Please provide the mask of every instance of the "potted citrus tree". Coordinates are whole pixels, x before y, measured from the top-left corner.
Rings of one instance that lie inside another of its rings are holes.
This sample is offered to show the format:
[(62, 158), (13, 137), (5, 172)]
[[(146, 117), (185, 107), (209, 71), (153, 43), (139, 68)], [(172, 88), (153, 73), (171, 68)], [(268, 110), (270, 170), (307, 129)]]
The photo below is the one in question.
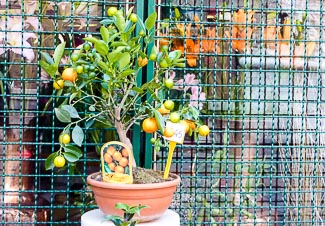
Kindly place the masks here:
[[(62, 96), (56, 102), (55, 114), (58, 120), (67, 124), (59, 137), (61, 147), (48, 157), (45, 164), (47, 169), (60, 168), (70, 164), (75, 164), (83, 155), (78, 147), (83, 144), (85, 137), (83, 129), (98, 126), (115, 128), (120, 142), (113, 147), (115, 153), (117, 147), (122, 147), (119, 154), (113, 155), (111, 146), (102, 146), (102, 165), (106, 164), (111, 172), (124, 174), (129, 173), (133, 175), (132, 184), (105, 182), (101, 174), (97, 173), (90, 175), (87, 180), (93, 190), (97, 204), (105, 214), (123, 214), (114, 208), (116, 203), (121, 202), (130, 205), (139, 204), (149, 206), (141, 213), (143, 221), (151, 220), (162, 215), (169, 205), (176, 187), (180, 182), (179, 176), (169, 173), (169, 163), (164, 173), (148, 173), (143, 169), (136, 167), (132, 152), (133, 146), (129, 137), (129, 132), (135, 123), (141, 123), (142, 128), (145, 133), (157, 133), (156, 138), (151, 140), (156, 149), (169, 143), (171, 150), (175, 148), (177, 142), (180, 143), (185, 134), (208, 135), (209, 129), (206, 125), (202, 125), (199, 120), (200, 112), (195, 101), (184, 104), (176, 104), (173, 100), (167, 99), (168, 93), (174, 86), (173, 77), (169, 75), (170, 68), (185, 67), (185, 61), (180, 50), (170, 51), (164, 46), (160, 48), (155, 45), (155, 36), (156, 13), (151, 13), (144, 22), (133, 12), (132, 8), (126, 12), (111, 6), (108, 10), (108, 18), (101, 21), (100, 34), (86, 37), (82, 46), (69, 56), (71, 65), (61, 70), (59, 66), (60, 60), (64, 53), (65, 43), (59, 44), (56, 48), (53, 57), (44, 54), (44, 59), (40, 62), (42, 67), (53, 79), (53, 85), (57, 92), (57, 96)], [(147, 65), (149, 61), (153, 61), (156, 67), (151, 80), (141, 84), (137, 82), (143, 68)], [(113, 160), (116, 165), (108, 166)], [(154, 177), (153, 181), (147, 179)], [(180, 134), (177, 128), (181, 128)], [(158, 196), (153, 195), (158, 192)]]

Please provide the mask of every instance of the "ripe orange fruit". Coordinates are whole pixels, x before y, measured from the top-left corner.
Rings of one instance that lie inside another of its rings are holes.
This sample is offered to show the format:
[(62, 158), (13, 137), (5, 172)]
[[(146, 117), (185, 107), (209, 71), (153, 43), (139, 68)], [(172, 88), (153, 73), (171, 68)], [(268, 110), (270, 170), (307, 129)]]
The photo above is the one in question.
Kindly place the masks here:
[(104, 155), (104, 161), (109, 164), (110, 163), (112, 162), (112, 158), (110, 154), (106, 153)]
[(113, 155), (113, 159), (117, 161), (120, 161), (122, 157), (122, 154), (120, 152), (116, 151)]
[(110, 146), (107, 151), (107, 153), (111, 155), (112, 157), (113, 155), (116, 151), (116, 149), (112, 146)]
[(164, 105), (160, 105), (162, 106), (157, 109), (160, 113), (160, 114), (164, 115), (165, 114), (169, 114), (170, 112), (170, 110), (166, 109)]
[(195, 123), (193, 121), (189, 120), (184, 120), (188, 123), (189, 127), (189, 129), (190, 127), (192, 131), (194, 131), (196, 127)]
[(199, 135), (203, 136), (207, 136), (209, 134), (210, 130), (208, 126), (207, 125), (203, 125), (199, 127), (198, 131)]
[(118, 166), (115, 167), (115, 171), (116, 173), (120, 173), (124, 174), (124, 167), (118, 165)]
[(164, 135), (166, 137), (172, 137), (174, 134), (175, 133), (173, 128), (169, 127), (166, 127), (164, 130), (163, 136)]
[(142, 58), (141, 55), (138, 59), (138, 63), (139, 67), (143, 67), (148, 64), (148, 59), (146, 57)]
[(123, 148), (121, 152), (122, 152), (122, 156), (124, 157), (128, 157), (129, 155), (128, 151), (124, 148)]
[(123, 157), (119, 160), (119, 165), (123, 167), (127, 166), (129, 162), (127, 158)]
[(67, 68), (63, 71), (62, 75), (62, 79), (66, 81), (76, 82), (74, 81), (77, 79), (78, 75), (75, 69), (73, 68)]
[(180, 122), (185, 128), (185, 134), (189, 132), (190, 127), (188, 123), (184, 120), (181, 120)]
[(142, 129), (145, 131), (143, 132), (149, 133), (153, 133), (157, 131), (158, 129), (158, 125), (155, 118), (148, 118), (144, 120), (142, 124)]
[(116, 166), (114, 162), (110, 163), (108, 165), (111, 170), (114, 171)]

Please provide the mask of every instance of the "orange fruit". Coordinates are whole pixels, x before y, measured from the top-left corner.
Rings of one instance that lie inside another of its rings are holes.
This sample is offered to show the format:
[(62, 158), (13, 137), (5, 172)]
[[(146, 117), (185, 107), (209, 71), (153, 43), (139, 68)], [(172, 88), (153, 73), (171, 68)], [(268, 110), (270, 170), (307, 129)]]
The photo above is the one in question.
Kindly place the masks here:
[(55, 80), (53, 83), (53, 87), (57, 90), (59, 90), (63, 88), (64, 86), (64, 80), (60, 79), (59, 80)]
[(123, 148), (121, 152), (123, 157), (128, 157), (129, 155), (129, 151), (128, 153), (127, 149)]
[(203, 125), (199, 127), (198, 131), (199, 135), (203, 136), (207, 136), (209, 134), (210, 130), (208, 126), (207, 125)]
[(174, 105), (174, 101), (170, 100), (166, 100), (164, 103), (164, 107), (168, 110), (173, 110), (175, 103)]
[(175, 133), (173, 128), (169, 127), (166, 127), (164, 130), (164, 134), (162, 134), (166, 137), (172, 137), (174, 134)]
[(153, 133), (157, 131), (158, 129), (158, 125), (155, 118), (148, 118), (144, 120), (142, 124), (142, 129), (145, 131), (143, 132), (149, 133)]
[(66, 81), (76, 82), (74, 81), (77, 79), (78, 75), (75, 69), (73, 68), (66, 68), (62, 73), (62, 79)]
[(110, 154), (106, 153), (104, 155), (104, 161), (109, 164), (110, 163), (112, 162), (112, 158)]
[(108, 16), (112, 17), (113, 16), (117, 13), (118, 9), (115, 7), (109, 7), (107, 11)]
[(123, 167), (127, 166), (129, 162), (127, 158), (123, 157), (119, 160), (119, 165)]
[(194, 131), (196, 127), (195, 123), (193, 121), (189, 120), (184, 120), (188, 123), (189, 127), (189, 129), (190, 127), (192, 131)]
[(120, 152), (116, 151), (113, 155), (113, 159), (117, 161), (120, 161), (122, 157), (122, 154)]
[(116, 149), (112, 146), (110, 146), (107, 151), (107, 153), (111, 155), (112, 157), (113, 155), (116, 151)]
[(185, 134), (189, 132), (190, 127), (188, 123), (184, 120), (182, 120), (178, 123), (181, 123), (185, 128)]
[(113, 171), (115, 170), (116, 166), (114, 162), (108, 164), (109, 168)]
[(164, 115), (165, 114), (169, 114), (170, 112), (170, 110), (166, 109), (164, 105), (160, 105), (162, 106), (157, 109), (160, 113), (160, 114)]
[(60, 168), (64, 166), (66, 161), (64, 157), (62, 156), (56, 156), (54, 160), (54, 166), (58, 168)]
[(134, 13), (133, 12), (130, 16), (130, 20), (134, 23), (136, 23), (138, 20), (138, 18), (136, 14)]
[(180, 121), (180, 116), (177, 112), (173, 112), (170, 114), (170, 118), (169, 118), (171, 122), (176, 123)]
[(118, 165), (118, 166), (115, 167), (115, 171), (116, 173), (120, 173), (124, 174), (124, 167)]

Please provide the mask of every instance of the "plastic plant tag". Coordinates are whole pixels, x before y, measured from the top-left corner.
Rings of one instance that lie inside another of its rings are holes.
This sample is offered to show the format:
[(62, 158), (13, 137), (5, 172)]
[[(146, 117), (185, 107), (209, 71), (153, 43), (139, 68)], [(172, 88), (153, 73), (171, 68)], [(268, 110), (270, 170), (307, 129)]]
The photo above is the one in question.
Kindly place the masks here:
[(166, 179), (168, 178), (171, 165), (172, 161), (173, 153), (175, 149), (177, 143), (181, 145), (184, 141), (185, 133), (185, 129), (186, 129), (184, 125), (180, 123), (174, 123), (170, 121), (167, 121), (166, 123), (166, 127), (169, 127), (174, 129), (174, 135), (170, 137), (164, 137), (164, 139), (169, 140), (169, 147), (167, 163), (165, 168), (164, 175), (164, 179)]
[(184, 125), (180, 123), (174, 123), (170, 121), (167, 121), (166, 123), (166, 127), (173, 128), (174, 130), (174, 135), (170, 137), (164, 137), (165, 141), (166, 140), (172, 141), (176, 143), (181, 144), (184, 142), (185, 134), (185, 129), (186, 129)]
[(133, 183), (132, 168), (132, 158), (133, 160), (132, 153), (128, 146), (123, 143), (115, 141), (113, 141), (104, 144), (101, 149), (101, 153), (102, 175), (103, 181), (111, 183), (122, 183), (129, 184)]

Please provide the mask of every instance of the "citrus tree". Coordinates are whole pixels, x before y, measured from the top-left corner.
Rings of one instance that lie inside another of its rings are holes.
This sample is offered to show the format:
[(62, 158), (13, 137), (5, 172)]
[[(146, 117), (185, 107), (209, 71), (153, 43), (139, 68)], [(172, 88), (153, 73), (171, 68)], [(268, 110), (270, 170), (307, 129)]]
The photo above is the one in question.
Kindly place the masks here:
[[(58, 45), (52, 57), (43, 52), (43, 59), (40, 63), (42, 67), (54, 80), (53, 85), (57, 95), (66, 98), (57, 98), (57, 106), (54, 110), (58, 120), (67, 124), (59, 138), (61, 146), (59, 150), (51, 154), (46, 161), (46, 168), (61, 167), (65, 165), (64, 159), (71, 163), (75, 162), (83, 155), (77, 146), (81, 146), (84, 140), (85, 135), (82, 128), (99, 127), (115, 127), (119, 140), (127, 145), (132, 149), (132, 144), (128, 136), (128, 132), (135, 123), (141, 122), (144, 132), (151, 133), (158, 132), (162, 135), (173, 136), (173, 128), (166, 128), (166, 119), (175, 122), (181, 122), (186, 124), (187, 132), (191, 133), (196, 130), (207, 136), (208, 132), (205, 127), (199, 127), (199, 111), (196, 107), (187, 105), (178, 105), (177, 109), (173, 100), (166, 100), (168, 90), (173, 89), (173, 80), (168, 78), (168, 72), (172, 67), (185, 67), (185, 61), (180, 50), (168, 51), (168, 46), (155, 47), (154, 33), (158, 31), (154, 28), (156, 21), (156, 13), (152, 13), (144, 22), (130, 9), (127, 13), (112, 6), (108, 10), (108, 18), (101, 21), (100, 35), (90, 35), (84, 39), (84, 44), (69, 56), (71, 66), (67, 67), (60, 73), (59, 64), (65, 50), (65, 42)], [(141, 71), (150, 61), (154, 61), (156, 68), (151, 80), (143, 84), (139, 84), (138, 79), (142, 75)], [(160, 141), (154, 139), (153, 143), (160, 145)], [(69, 142), (71, 136), (74, 146)], [(140, 29), (136, 32), (137, 25)], [(165, 24), (162, 28), (166, 28)]]

